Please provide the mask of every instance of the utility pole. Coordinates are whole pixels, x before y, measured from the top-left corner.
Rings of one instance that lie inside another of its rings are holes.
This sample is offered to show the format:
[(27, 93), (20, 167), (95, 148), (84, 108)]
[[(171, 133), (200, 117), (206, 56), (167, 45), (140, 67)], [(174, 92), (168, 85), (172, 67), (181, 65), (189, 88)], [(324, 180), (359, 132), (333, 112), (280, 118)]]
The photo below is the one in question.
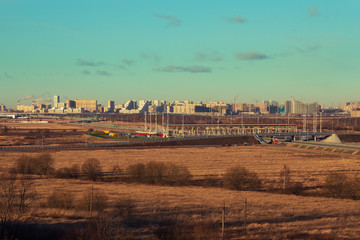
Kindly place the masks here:
[(145, 131), (147, 131), (147, 112), (144, 112), (144, 117), (145, 121), (144, 119), (145, 123)]
[(164, 135), (164, 112), (162, 112), (162, 132)]
[(156, 111), (155, 112), (155, 123), (156, 133), (158, 130), (158, 126), (157, 115), (158, 115)]
[(320, 129), (319, 130), (321, 134), (322, 131), (322, 112), (320, 112)]
[(241, 122), (242, 134), (244, 134), (244, 122), (243, 115), (241, 112)]
[(169, 136), (169, 115), (167, 111), (167, 118), (166, 129), (166, 133), (169, 138), (168, 134)]
[(218, 135), (220, 135), (220, 113), (218, 116)]
[(152, 115), (150, 111), (149, 113), (149, 123), (150, 127), (149, 125), (149, 131), (152, 131), (152, 119), (151, 121), (152, 116), (150, 115)]
[(317, 130), (317, 115), (315, 112), (313, 115), (313, 132), (315, 133)]

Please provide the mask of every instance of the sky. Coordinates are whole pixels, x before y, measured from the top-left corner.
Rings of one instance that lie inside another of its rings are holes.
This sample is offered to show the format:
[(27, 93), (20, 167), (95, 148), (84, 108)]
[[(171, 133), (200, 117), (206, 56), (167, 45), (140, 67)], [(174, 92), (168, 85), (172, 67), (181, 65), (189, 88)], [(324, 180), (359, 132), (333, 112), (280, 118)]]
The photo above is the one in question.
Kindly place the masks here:
[(139, 100), (143, 99), (208, 101), (247, 102), (260, 103), (264, 100), (276, 100), (281, 102), (292, 97), (298, 100), (336, 106), (340, 101), (358, 101), (360, 86), (360, 13), (360, 0), (315, 0), (311, 1), (259, 0), (102, 0), (0, 0), (0, 104), (16, 108), (17, 101), (26, 104), (36, 101), (52, 101), (54, 95), (60, 95), (62, 101), (69, 99), (96, 99), (105, 106), (107, 100), (114, 100), (117, 105), (129, 99)]

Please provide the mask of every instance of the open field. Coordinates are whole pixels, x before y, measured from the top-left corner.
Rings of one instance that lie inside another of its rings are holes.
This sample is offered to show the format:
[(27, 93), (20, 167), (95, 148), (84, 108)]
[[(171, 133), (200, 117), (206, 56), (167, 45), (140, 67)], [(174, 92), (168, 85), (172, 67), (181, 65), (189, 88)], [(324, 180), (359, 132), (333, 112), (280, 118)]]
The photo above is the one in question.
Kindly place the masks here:
[[(357, 201), (285, 195), (245, 191), (240, 192), (217, 188), (185, 187), (173, 187), (110, 183), (90, 183), (78, 180), (66, 180), (47, 180), (45, 185), (43, 180), (36, 180), (37, 191), (39, 195), (44, 197), (54, 191), (69, 189), (75, 194), (80, 195), (89, 190), (91, 186), (102, 191), (114, 202), (118, 198), (132, 198), (137, 206), (135, 212), (152, 223), (142, 228), (135, 229), (141, 238), (149, 232), (155, 230), (161, 219), (175, 219), (179, 221), (197, 222), (201, 221), (210, 222), (215, 222), (220, 230), (221, 212), (224, 200), (227, 208), (226, 220), (227, 224), (227, 230), (233, 239), (241, 238), (248, 239), (244, 233), (244, 200), (247, 199), (247, 219), (249, 235), (259, 238), (283, 236), (289, 233), (298, 232), (336, 236), (336, 239), (355, 239), (360, 233), (360, 228), (358, 224), (360, 212)], [(70, 215), (61, 219), (66, 212), (48, 210), (43, 213), (35, 210), (31, 214), (46, 217), (40, 222), (47, 223), (57, 223), (63, 221), (68, 222), (75, 218)], [(76, 222), (82, 219), (71, 221)]]
[[(188, 168), (195, 178), (200, 178), (210, 175), (221, 177), (228, 168), (236, 166), (242, 166), (257, 173), (265, 182), (277, 179), (284, 164), (286, 164), (291, 170), (293, 178), (302, 182), (307, 186), (317, 186), (323, 179), (327, 175), (328, 171), (345, 171), (349, 173), (356, 173), (360, 171), (360, 157), (355, 155), (341, 154), (312, 150), (298, 149), (281, 145), (257, 145), (259, 146), (235, 147), (204, 147), (176, 148), (113, 149), (105, 150), (91, 150), (59, 151), (52, 153), (55, 160), (55, 168), (67, 167), (73, 164), (82, 164), (87, 158), (97, 158), (103, 167), (103, 171), (107, 172), (111, 170), (113, 166), (118, 164), (122, 169), (126, 169), (129, 165), (139, 163), (146, 163), (150, 161), (159, 161), (170, 162), (188, 167)], [(24, 153), (14, 152), (3, 152), (1, 158), (3, 168), (10, 167), (14, 159), (25, 154)], [(26, 153), (26, 155), (38, 155), (38, 153)]]
[[(139, 239), (160, 239), (156, 233), (162, 225), (172, 229), (175, 223), (190, 226), (197, 226), (202, 223), (210, 223), (212, 231), (216, 233), (215, 240), (220, 238), (222, 208), (225, 201), (226, 209), (225, 239), (356, 239), (360, 234), (360, 227), (357, 223), (360, 219), (359, 201), (343, 199), (322, 198), (324, 181), (329, 172), (342, 172), (353, 178), (357, 178), (360, 170), (360, 155), (343, 154), (335, 152), (290, 147), (285, 145), (254, 145), (256, 146), (220, 147), (201, 146), (170, 148), (115, 149), (47, 151), (55, 160), (54, 169), (70, 167), (74, 164), (82, 165), (88, 158), (95, 158), (99, 160), (104, 173), (110, 174), (116, 164), (120, 167), (123, 178), (110, 182), (108, 178), (96, 181), (80, 179), (57, 179), (50, 176), (33, 176), (36, 198), (31, 202), (29, 212), (25, 215), (29, 221), (39, 223), (43, 227), (79, 226), (90, 219), (88, 211), (55, 209), (46, 207), (48, 196), (54, 192), (69, 191), (74, 194), (75, 201), (79, 202), (82, 195), (89, 192), (91, 187), (107, 196), (112, 207), (108, 211), (114, 211), (113, 207), (118, 199), (131, 199), (135, 206), (130, 220), (125, 224), (126, 230)], [(0, 122), (1, 127), (5, 125), (10, 129), (9, 134), (0, 137), (0, 144), (40, 145), (42, 136), (45, 144), (78, 143), (104, 141), (103, 139), (88, 137), (83, 133), (90, 128), (65, 124), (67, 120), (58, 120), (48, 123), (21, 123), (10, 120)], [(158, 161), (177, 164), (187, 167), (193, 176), (191, 184), (186, 186), (157, 186), (131, 183), (126, 181), (127, 167), (137, 163), (147, 163), (151, 161)], [(257, 173), (263, 184), (261, 191), (234, 191), (208, 184), (212, 181), (220, 181), (227, 169), (239, 166)], [(280, 194), (278, 190), (282, 187), (280, 173), (285, 163), (290, 170), (291, 181), (302, 183), (303, 189), (302, 196)], [(7, 173), (18, 158), (24, 155), (37, 157), (40, 153), (5, 151), (0, 154), (0, 173)], [(247, 199), (247, 233), (245, 233), (245, 218), (244, 203)], [(11, 129), (19, 130), (19, 134), (11, 135)], [(44, 137), (46, 129), (50, 129), (50, 135)], [(21, 131), (28, 133), (21, 137)]]
[[(65, 120), (59, 119), (51, 119), (43, 118), (45, 119), (40, 119), (36, 118), (38, 119), (1, 119), (0, 122), (0, 126), (5, 126), (9, 128), (24, 129), (50, 129), (54, 130), (59, 129), (82, 129), (81, 126), (73, 126), (69, 124), (66, 123), (71, 120), (67, 119)], [(36, 123), (36, 121), (48, 121), (48, 123)]]
[[(88, 131), (91, 126), (69, 124), (70, 119), (65, 120), (61, 119), (43, 119), (15, 119), (17, 120), (9, 119), (0, 119), (0, 146), (13, 146), (30, 145), (37, 146), (46, 145), (73, 144), (95, 143), (102, 142), (115, 142), (120, 140), (114, 139), (103, 139), (86, 135), (85, 132)], [(35, 123), (41, 120), (48, 121), (48, 123)]]
[[(85, 221), (87, 215), (68, 210), (55, 210), (39, 208), (51, 193), (62, 189), (72, 191), (78, 198), (92, 186), (108, 195), (110, 203), (121, 197), (133, 199), (136, 205), (135, 211), (136, 217), (142, 219), (146, 222), (129, 227), (138, 238), (153, 237), (152, 233), (156, 230), (163, 219), (174, 219), (179, 222), (212, 222), (221, 229), (221, 209), (224, 200), (227, 207), (226, 223), (226, 232), (228, 237), (233, 239), (262, 238), (286, 239), (287, 234), (294, 233), (320, 234), (326, 236), (333, 236), (337, 239), (355, 239), (360, 233), (360, 227), (357, 223), (360, 219), (359, 202), (354, 200), (334, 199), (318, 197), (287, 195), (265, 192), (243, 191), (234, 191), (221, 188), (194, 186), (173, 187), (165, 186), (156, 186), (118, 182), (95, 182), (72, 179), (57, 179), (44, 177), (35, 180), (37, 200), (33, 202), (30, 216), (43, 224), (54, 223), (73, 223)], [(55, 158), (55, 168), (69, 167), (73, 164), (82, 164), (87, 158), (97, 158), (106, 172), (110, 171), (114, 165), (118, 164), (121, 169), (126, 169), (130, 164), (158, 161), (170, 162), (186, 166), (194, 176), (194, 179), (202, 179), (211, 175), (220, 179), (228, 167), (243, 166), (252, 171), (256, 172), (265, 185), (271, 186), (279, 185), (279, 173), (285, 163), (291, 170), (291, 178), (295, 181), (303, 182), (304, 187), (316, 188), (322, 185), (328, 171), (343, 171), (353, 176), (358, 175), (360, 158), (356, 156), (314, 151), (283, 146), (243, 146), (241, 147), (203, 147), (181, 148), (137, 149), (122, 149), (83, 151), (84, 150), (49, 152)], [(3, 152), (0, 158), (1, 166), (0, 170), (6, 172), (23, 153), (11, 152)], [(247, 213), (248, 235), (244, 234), (244, 199), (248, 200)], [(34, 153), (26, 153), (26, 155), (39, 155)]]

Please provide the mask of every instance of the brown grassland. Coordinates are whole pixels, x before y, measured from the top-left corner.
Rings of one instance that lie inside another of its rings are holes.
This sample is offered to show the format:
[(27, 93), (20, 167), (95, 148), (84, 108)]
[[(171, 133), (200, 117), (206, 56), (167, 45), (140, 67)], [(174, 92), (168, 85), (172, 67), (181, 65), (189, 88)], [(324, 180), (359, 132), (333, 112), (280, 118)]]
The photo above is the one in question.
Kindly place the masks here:
[[(126, 169), (133, 164), (157, 161), (185, 166), (193, 176), (191, 184), (184, 186), (161, 186), (131, 183), (125, 177), (110, 182), (108, 178), (93, 181), (82, 179), (59, 179), (52, 176), (33, 176), (36, 195), (23, 219), (30, 223), (37, 223), (45, 227), (81, 226), (90, 219), (88, 211), (73, 209), (57, 209), (46, 206), (48, 197), (55, 192), (68, 191), (73, 194), (75, 203), (93, 187), (96, 193), (100, 191), (106, 196), (112, 207), (120, 199), (131, 199), (134, 205), (131, 219), (125, 230), (137, 239), (159, 239), (156, 233), (162, 225), (172, 227), (173, 222), (197, 226), (202, 223), (210, 223), (211, 227), (205, 231), (214, 231), (216, 235), (215, 239), (221, 239), (221, 226), (222, 210), (225, 202), (226, 210), (225, 239), (359, 239), (360, 233), (360, 200), (326, 198), (323, 189), (325, 179), (330, 172), (346, 173), (350, 178), (357, 179), (360, 169), (360, 154), (348, 154), (310, 148), (306, 149), (282, 145), (255, 145), (253, 146), (232, 146), (228, 147), (216, 146), (145, 148), (140, 149), (130, 148), (115, 149), (43, 151), (54, 157), (54, 169), (69, 168), (74, 164), (82, 165), (89, 157), (98, 159), (104, 173), (111, 173), (115, 164), (120, 167), (122, 176), (126, 176)], [(259, 191), (238, 191), (225, 189), (209, 182), (217, 182), (222, 179), (227, 170), (234, 167), (243, 167), (258, 174), (263, 186)], [(61, 129), (85, 131), (89, 128), (67, 125), (65, 121), (54, 121), (54, 123), (44, 124), (18, 123), (10, 121), (0, 123), (10, 128), (47, 129)], [(18, 158), (25, 155), (35, 157), (42, 152), (30, 152), (0, 151), (0, 174), (9, 172)], [(301, 195), (282, 194), (279, 190), (282, 186), (280, 173), (285, 164), (289, 168), (291, 181), (302, 183), (303, 190)], [(73, 141), (84, 142), (95, 142), (100, 140), (79, 134), (74, 137)], [(0, 136), (0, 141), (12, 141), (10, 136)], [(55, 144), (55, 140), (51, 138), (44, 140), (46, 144)], [(247, 201), (246, 218), (246, 233), (245, 230), (245, 200)], [(196, 239), (210, 239), (204, 236)], [(37, 141), (35, 145), (40, 145), (42, 141)], [(168, 236), (160, 239), (173, 239)], [(22, 137), (19, 142), (24, 142)], [(106, 211), (114, 211), (113, 208)]]
[[(226, 207), (226, 233), (228, 237), (233, 239), (264, 238), (282, 239), (291, 233), (303, 233), (334, 237), (336, 239), (355, 239), (360, 234), (359, 217), (359, 201), (308, 196), (299, 196), (257, 191), (235, 191), (214, 187), (190, 186), (173, 187), (167, 186), (157, 186), (118, 182), (90, 181), (74, 179), (59, 179), (44, 177), (37, 177), (35, 184), (37, 199), (33, 202), (29, 216), (44, 224), (55, 223), (74, 223), (86, 220), (87, 214), (71, 210), (57, 210), (40, 208), (52, 192), (60, 190), (69, 190), (79, 197), (92, 186), (97, 190), (100, 190), (109, 197), (110, 202), (122, 197), (134, 199), (136, 206), (135, 210), (140, 217), (151, 219), (150, 223), (140, 227), (132, 227), (138, 238), (151, 238), (152, 234), (156, 229), (159, 219), (168, 218), (184, 221), (200, 222), (198, 221), (214, 222), (220, 231), (221, 225), (221, 211), (224, 200)], [(205, 147), (177, 148), (116, 149), (106, 150), (82, 150), (49, 152), (55, 158), (55, 168), (69, 167), (73, 164), (82, 164), (87, 158), (98, 158), (105, 172), (111, 171), (112, 167), (118, 164), (122, 170), (135, 163), (146, 163), (150, 161), (159, 161), (176, 163), (188, 167), (194, 179), (202, 179), (211, 176), (220, 179), (228, 168), (236, 166), (242, 166), (257, 173), (265, 186), (281, 185), (279, 178), (279, 174), (284, 164), (290, 168), (292, 179), (303, 183), (309, 193), (323, 184), (325, 178), (329, 171), (338, 171), (345, 172), (353, 176), (357, 175), (360, 168), (358, 156), (287, 147), (284, 145), (278, 146)], [(16, 159), (25, 154), (17, 152), (0, 152), (1, 171), (6, 172), (12, 167)], [(244, 202), (247, 198), (247, 234), (244, 233)], [(40, 153), (24, 153), (31, 156)]]

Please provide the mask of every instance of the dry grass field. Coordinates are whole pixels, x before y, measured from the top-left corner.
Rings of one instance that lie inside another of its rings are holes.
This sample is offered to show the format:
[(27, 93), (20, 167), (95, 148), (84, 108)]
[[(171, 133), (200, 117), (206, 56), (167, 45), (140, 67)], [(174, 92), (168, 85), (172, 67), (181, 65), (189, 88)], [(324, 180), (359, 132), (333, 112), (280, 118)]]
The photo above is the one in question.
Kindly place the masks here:
[[(132, 198), (136, 205), (135, 211), (139, 218), (147, 219), (149, 223), (141, 226), (132, 228), (138, 238), (152, 238), (152, 234), (158, 226), (160, 220), (169, 218), (185, 222), (212, 222), (221, 229), (221, 210), (224, 200), (227, 208), (226, 221), (226, 234), (229, 239), (269, 239), (291, 239), (290, 233), (305, 233), (316, 236), (321, 235), (326, 239), (356, 239), (360, 234), (360, 227), (357, 223), (360, 219), (359, 201), (318, 197), (288, 195), (266, 192), (244, 191), (234, 191), (216, 187), (186, 186), (179, 187), (159, 186), (113, 182), (90, 181), (71, 179), (59, 179), (43, 177), (35, 180), (37, 197), (29, 216), (44, 224), (55, 223), (67, 223), (83, 221), (88, 215), (70, 210), (44, 209), (37, 207), (44, 203), (52, 192), (60, 190), (68, 190), (74, 193), (78, 198), (92, 186), (106, 194), (111, 202), (115, 202), (119, 198)], [(256, 172), (265, 185), (274, 185), (279, 184), (279, 173), (285, 163), (291, 170), (291, 176), (293, 180), (302, 182), (305, 187), (316, 187), (322, 185), (325, 177), (329, 171), (342, 171), (355, 176), (360, 169), (359, 156), (323, 152), (294, 148), (280, 145), (276, 146), (207, 147), (127, 149), (59, 151), (49, 153), (55, 158), (55, 168), (69, 167), (73, 164), (82, 164), (87, 158), (98, 158), (104, 171), (111, 171), (112, 167), (117, 164), (124, 170), (131, 164), (153, 161), (173, 162), (187, 167), (196, 179), (200, 179), (210, 175), (220, 178), (228, 168), (236, 166), (243, 166), (252, 171)], [(13, 165), (16, 159), (24, 154), (17, 152), (1, 152), (0, 158), (1, 170), (5, 172)], [(247, 198), (247, 234), (244, 233), (244, 202)], [(27, 155), (38, 155), (39, 153), (24, 153)]]
[[(68, 124), (66, 123), (71, 120), (47, 119), (14, 119), (16, 120), (10, 119), (2, 119), (0, 122), (0, 126), (6, 126), (9, 128), (33, 129), (78, 129), (82, 127), (80, 126), (76, 126)], [(31, 121), (40, 121), (40, 120), (44, 121), (48, 121), (48, 123), (35, 123)]]
[[(177, 164), (187, 167), (193, 176), (195, 184), (187, 186), (159, 186), (131, 183), (117, 180), (113, 182), (78, 179), (59, 179), (48, 176), (33, 176), (36, 198), (30, 203), (30, 210), (25, 217), (31, 223), (35, 222), (44, 226), (57, 227), (81, 224), (89, 220), (89, 213), (85, 211), (48, 208), (46, 204), (48, 198), (53, 192), (69, 191), (74, 194), (75, 202), (79, 202), (81, 197), (90, 191), (91, 187), (107, 196), (110, 203), (114, 204), (120, 199), (131, 199), (134, 205), (133, 218), (127, 229), (137, 239), (158, 239), (155, 234), (164, 223), (170, 226), (174, 222), (196, 226), (202, 223), (211, 223), (211, 230), (217, 233), (215, 239), (220, 239), (222, 207), (225, 201), (226, 212), (225, 239), (359, 239), (360, 227), (358, 223), (360, 219), (359, 201), (310, 196), (316, 191), (321, 192), (326, 176), (331, 172), (343, 172), (354, 178), (358, 176), (360, 169), (360, 156), (333, 152), (296, 148), (284, 145), (251, 146), (211, 147), (207, 146), (191, 147), (135, 148), (87, 150), (64, 150), (49, 152), (55, 161), (55, 169), (70, 167), (74, 164), (82, 165), (88, 158), (95, 158), (99, 160), (104, 172), (112, 172), (113, 166), (118, 165), (124, 175), (128, 166), (138, 163), (147, 163), (151, 161), (158, 161)], [(263, 184), (263, 191), (236, 191), (218, 187), (210, 187), (202, 182), (206, 178), (221, 179), (228, 168), (240, 166), (257, 173)], [(48, 129), (87, 130), (88, 127), (70, 126), (66, 124), (67, 120), (57, 120), (52, 123), (21, 123), (12, 121), (0, 122), (0, 125), (15, 128), (34, 130), (39, 129)], [(302, 183), (305, 190), (303, 196), (280, 194), (264, 189), (281, 188), (280, 172), (285, 164), (290, 170), (290, 176), (293, 181)], [(42, 153), (3, 151), (0, 154), (0, 173), (7, 173), (18, 158), (24, 155), (37, 156)], [(73, 137), (79, 142), (100, 141), (83, 135)], [(245, 218), (244, 203), (247, 199), (246, 224), (247, 233), (245, 233)], [(4, 141), (11, 141), (8, 136), (2, 136)], [(52, 145), (50, 137), (47, 143)], [(35, 144), (41, 144), (38, 140)], [(127, 123), (132, 126), (136, 124)]]

